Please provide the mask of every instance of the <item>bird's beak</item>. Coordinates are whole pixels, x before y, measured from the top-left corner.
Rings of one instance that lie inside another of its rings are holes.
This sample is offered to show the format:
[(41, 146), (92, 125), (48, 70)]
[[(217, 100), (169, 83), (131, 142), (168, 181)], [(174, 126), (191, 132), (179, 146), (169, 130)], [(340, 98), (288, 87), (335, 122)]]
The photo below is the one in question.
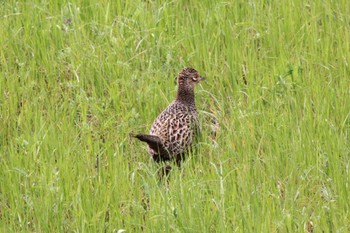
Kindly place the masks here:
[(204, 77), (200, 76), (200, 81), (205, 81), (207, 79)]
[(174, 82), (175, 86), (177, 83), (177, 77), (175, 75)]

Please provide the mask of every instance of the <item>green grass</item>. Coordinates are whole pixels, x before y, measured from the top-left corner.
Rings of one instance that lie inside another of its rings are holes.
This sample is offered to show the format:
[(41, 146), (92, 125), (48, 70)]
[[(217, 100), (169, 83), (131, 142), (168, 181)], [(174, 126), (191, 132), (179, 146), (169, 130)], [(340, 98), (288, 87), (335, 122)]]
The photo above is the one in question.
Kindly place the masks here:
[[(21, 1), (7, 0), (0, 3), (0, 232), (116, 232), (121, 229), (131, 232), (307, 232), (313, 224), (314, 232), (350, 232), (350, 195), (349, 191), (350, 125), (350, 9), (346, 0), (334, 1), (190, 1), (60, 1)], [(180, 69), (187, 66), (192, 66), (208, 79), (195, 91), (203, 132), (195, 153), (188, 157), (182, 168), (173, 170), (168, 185), (159, 184), (157, 178), (157, 165), (149, 159), (145, 145), (128, 137), (130, 132), (147, 132), (156, 116), (175, 96), (174, 78)], [(216, 117), (219, 128), (213, 133), (213, 121)]]

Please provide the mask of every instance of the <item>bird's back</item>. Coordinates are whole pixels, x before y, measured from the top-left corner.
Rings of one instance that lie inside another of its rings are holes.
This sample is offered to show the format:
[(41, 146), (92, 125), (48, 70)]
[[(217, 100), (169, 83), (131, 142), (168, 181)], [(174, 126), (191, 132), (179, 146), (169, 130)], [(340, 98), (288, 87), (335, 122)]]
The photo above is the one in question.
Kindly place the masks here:
[[(162, 141), (165, 148), (169, 153), (170, 159), (174, 157), (182, 154), (191, 147), (193, 141), (197, 133), (199, 125), (198, 115), (195, 106), (188, 106), (176, 100), (175, 100), (158, 116), (151, 127), (150, 134), (158, 136)], [(158, 152), (151, 149), (149, 151), (152, 156), (156, 155)]]

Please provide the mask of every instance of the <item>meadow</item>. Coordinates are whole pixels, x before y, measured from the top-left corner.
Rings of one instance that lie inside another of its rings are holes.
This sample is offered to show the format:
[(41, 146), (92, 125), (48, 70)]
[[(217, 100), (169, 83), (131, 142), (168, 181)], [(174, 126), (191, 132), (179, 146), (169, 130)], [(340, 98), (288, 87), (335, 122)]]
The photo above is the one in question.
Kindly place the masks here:
[[(350, 193), (349, 188), (350, 134), (350, 8), (347, 0), (244, 1), (178, 0), (160, 1), (154, 0), (122, 1), (97, 0), (58, 1), (23, 1), (7, 0), (0, 3), (0, 232), (311, 232), (350, 232)], [(181, 169), (176, 168), (171, 172), (168, 183), (160, 183), (157, 176), (158, 166), (148, 157), (146, 145), (129, 137), (130, 133), (147, 132), (156, 116), (172, 101), (176, 94), (174, 79), (181, 68), (191, 66), (208, 79), (196, 88), (196, 101), (201, 123), (202, 133), (193, 153), (189, 154)]]

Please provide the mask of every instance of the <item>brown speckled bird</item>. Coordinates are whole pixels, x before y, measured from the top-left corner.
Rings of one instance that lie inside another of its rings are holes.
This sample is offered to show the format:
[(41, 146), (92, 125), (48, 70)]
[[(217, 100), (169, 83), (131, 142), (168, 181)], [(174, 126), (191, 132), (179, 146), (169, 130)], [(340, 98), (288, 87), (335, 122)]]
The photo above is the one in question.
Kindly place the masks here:
[[(178, 89), (176, 99), (158, 116), (151, 127), (150, 134), (138, 134), (133, 136), (140, 140), (147, 143), (149, 147), (149, 152), (151, 156), (156, 162), (175, 161), (179, 165), (183, 158), (184, 154), (190, 150), (194, 140), (199, 130), (199, 121), (195, 103), (194, 88), (196, 85), (204, 79), (194, 68), (183, 68), (177, 77)], [(165, 167), (166, 173), (168, 173), (169, 166)]]

